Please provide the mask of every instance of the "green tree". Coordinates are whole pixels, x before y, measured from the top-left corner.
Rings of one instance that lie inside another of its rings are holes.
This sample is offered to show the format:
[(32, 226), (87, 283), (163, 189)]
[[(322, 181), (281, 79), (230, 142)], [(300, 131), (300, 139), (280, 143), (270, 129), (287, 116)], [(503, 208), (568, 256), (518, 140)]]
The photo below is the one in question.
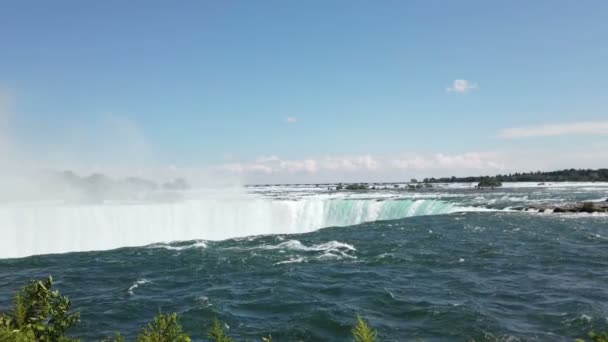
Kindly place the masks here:
[(0, 342), (36, 342), (36, 340), (33, 331), (24, 332), (16, 330), (11, 329), (6, 327), (0, 327)]
[(114, 337), (108, 338), (103, 339), (101, 342), (125, 342), (125, 338), (119, 333), (116, 333)]
[(480, 188), (489, 187), (499, 187), (503, 184), (494, 177), (483, 177), (478, 184), (479, 189)]
[(218, 318), (214, 319), (213, 324), (211, 328), (208, 333), (208, 336), (212, 341), (217, 342), (233, 342), (233, 340), (225, 333), (219, 320), (217, 319)]
[(372, 328), (361, 316), (357, 316), (357, 323), (352, 330), (353, 337), (355, 342), (377, 342), (377, 331)]
[[(608, 333), (600, 333), (590, 332), (588, 335), (590, 339), (591, 342), (608, 342)], [(582, 339), (578, 339), (574, 342), (584, 342), (586, 341)]]
[(71, 302), (68, 297), (60, 295), (58, 291), (52, 291), (53, 281), (52, 276), (42, 281), (32, 281), (20, 290), (15, 297), (14, 306), (12, 313), (0, 315), (0, 329), (14, 334), (16, 340), (22, 339), (27, 342), (29, 337), (33, 337), (35, 341), (47, 342), (68, 341), (74, 341), (66, 336), (67, 330), (79, 322), (80, 318), (79, 313), (70, 313)]
[(191, 340), (189, 336), (183, 332), (183, 330), (176, 313), (168, 314), (164, 314), (160, 313), (154, 318), (153, 322), (148, 324), (148, 327), (143, 329), (137, 339), (138, 342), (190, 342)]

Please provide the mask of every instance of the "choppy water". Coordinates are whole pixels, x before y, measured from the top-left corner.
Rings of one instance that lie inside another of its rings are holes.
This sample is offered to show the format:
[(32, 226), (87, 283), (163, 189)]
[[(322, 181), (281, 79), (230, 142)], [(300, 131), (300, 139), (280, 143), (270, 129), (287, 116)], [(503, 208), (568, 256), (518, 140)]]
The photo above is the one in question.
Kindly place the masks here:
[[(29, 279), (53, 275), (60, 290), (72, 298), (74, 306), (82, 311), (82, 323), (73, 333), (85, 341), (97, 340), (118, 330), (131, 337), (161, 309), (181, 313), (186, 330), (201, 341), (211, 319), (217, 317), (229, 325), (231, 334), (241, 340), (257, 340), (268, 332), (278, 341), (350, 341), (350, 328), (357, 313), (364, 316), (379, 330), (382, 341), (405, 341), (420, 338), (430, 341), (460, 341), (515, 337), (535, 341), (569, 341), (592, 330), (608, 330), (608, 217), (600, 215), (568, 215), (509, 212), (508, 208), (522, 204), (590, 200), (600, 200), (607, 195), (608, 188), (595, 185), (569, 187), (531, 188), (512, 187), (495, 191), (479, 191), (449, 188), (411, 193), (388, 191), (383, 193), (333, 194), (314, 188), (267, 187), (253, 190), (256, 200), (270, 208), (295, 208), (282, 218), (259, 222), (234, 221), (235, 232), (243, 237), (216, 241), (194, 240), (102, 251), (33, 256), (25, 258), (0, 260), (0, 310), (6, 310), (15, 291)], [(26, 222), (33, 229), (44, 230), (43, 220)], [(249, 218), (246, 210), (259, 211), (266, 207), (260, 206), (253, 209), (243, 209), (233, 215)], [(249, 231), (275, 234), (247, 237), (249, 226), (259, 227)], [(183, 217), (167, 223), (176, 230)], [(193, 226), (191, 232), (204, 231), (205, 227)], [(315, 230), (326, 224), (343, 226)], [(99, 225), (102, 230), (113, 221), (103, 221)], [(196, 221), (199, 226), (214, 221)], [(315, 224), (300, 224), (307, 219)], [(92, 218), (73, 214), (83, 220)], [(278, 225), (264, 228), (269, 222)]]

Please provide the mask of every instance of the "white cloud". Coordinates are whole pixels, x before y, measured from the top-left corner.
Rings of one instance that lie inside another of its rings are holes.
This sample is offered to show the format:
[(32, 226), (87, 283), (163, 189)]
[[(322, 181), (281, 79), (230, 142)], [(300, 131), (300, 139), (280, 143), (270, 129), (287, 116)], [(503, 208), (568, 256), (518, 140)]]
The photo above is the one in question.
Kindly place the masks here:
[(546, 125), (510, 128), (500, 131), (497, 136), (500, 138), (508, 139), (532, 137), (560, 136), (563, 135), (608, 135), (608, 121), (588, 121), (586, 122), (578, 122)]
[(504, 167), (500, 162), (494, 160), (497, 158), (492, 154), (472, 153), (467, 153), (455, 155), (445, 155), (440, 153), (435, 156), (436, 162), (440, 167), (449, 170), (459, 170), (466, 169), (475, 170), (494, 169), (498, 170)]
[(365, 173), (369, 174), (382, 173), (389, 171), (434, 172), (440, 170), (446, 171), (461, 170), (478, 170), (499, 169), (503, 167), (501, 163), (495, 160), (495, 155), (488, 153), (440, 154), (432, 155), (387, 155), (379, 156), (365, 155), (343, 156), (329, 156), (318, 158), (310, 158), (299, 160), (283, 160), (274, 155), (261, 157), (250, 163), (234, 163), (222, 165), (218, 168), (224, 171), (243, 174), (252, 173), (278, 174), (287, 173), (315, 174), (320, 173)]
[(296, 173), (300, 172), (311, 173), (315, 173), (319, 171), (320, 167), (319, 163), (315, 160), (311, 159), (305, 159), (307, 160), (295, 161), (284, 161), (280, 163), (280, 170), (285, 170), (290, 173)]
[(291, 117), (285, 117), (285, 122), (289, 124), (293, 124), (297, 122), (298, 121), (296, 117), (289, 116)]
[(279, 161), (279, 157), (275, 155), (268, 155), (266, 156), (262, 156), (256, 159), (256, 163), (261, 163), (274, 162)]
[(452, 84), (446, 88), (446, 91), (449, 92), (461, 93), (462, 94), (467, 93), (477, 88), (477, 84), (471, 81), (462, 79), (455, 79)]
[(535, 148), (461, 153), (440, 153), (430, 154), (408, 153), (385, 155), (361, 155), (327, 156), (311, 158), (284, 160), (277, 156), (264, 157), (250, 162), (231, 163), (213, 167), (214, 171), (226, 176), (235, 176), (251, 183), (299, 183), (344, 181), (348, 182), (369, 181), (403, 181), (411, 178), (490, 175), (502, 173), (544, 170), (554, 170), (568, 168), (600, 168), (608, 164), (608, 150), (601, 144), (597, 146), (573, 146), (563, 149), (561, 153), (553, 153), (552, 148), (539, 146)]

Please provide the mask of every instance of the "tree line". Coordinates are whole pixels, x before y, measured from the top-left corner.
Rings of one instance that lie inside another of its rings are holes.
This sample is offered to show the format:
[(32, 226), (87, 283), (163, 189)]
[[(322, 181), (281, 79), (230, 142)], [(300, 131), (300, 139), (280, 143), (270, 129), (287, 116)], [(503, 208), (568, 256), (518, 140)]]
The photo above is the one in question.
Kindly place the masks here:
[[(608, 182), (608, 169), (565, 169), (563, 170), (544, 172), (540, 171), (532, 172), (518, 173), (500, 174), (492, 177), (498, 182), (563, 182), (567, 181), (578, 182)], [(480, 182), (489, 176), (457, 177), (432, 178), (424, 178), (423, 183), (467, 183)]]

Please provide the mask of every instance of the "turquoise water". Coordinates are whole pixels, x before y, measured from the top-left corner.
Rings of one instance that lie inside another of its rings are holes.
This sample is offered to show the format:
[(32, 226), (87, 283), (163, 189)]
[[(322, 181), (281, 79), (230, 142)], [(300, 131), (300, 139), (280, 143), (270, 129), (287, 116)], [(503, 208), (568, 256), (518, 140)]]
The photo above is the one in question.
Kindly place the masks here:
[(518, 206), (606, 200), (608, 186), (596, 184), (543, 188), (517, 186), (493, 191), (478, 191), (464, 187), (412, 192), (392, 190), (364, 193), (334, 193), (311, 187), (265, 187), (234, 198), (189, 198), (173, 203), (38, 204), (0, 207), (0, 224), (4, 238), (0, 243), (0, 312), (8, 309), (15, 291), (29, 280), (53, 275), (59, 290), (72, 298), (74, 307), (81, 311), (83, 321), (72, 333), (84, 341), (97, 341), (118, 331), (131, 338), (159, 311), (180, 313), (186, 330), (198, 341), (203, 341), (211, 320), (216, 317), (229, 325), (229, 333), (240, 341), (256, 341), (270, 333), (276, 341), (351, 341), (350, 330), (358, 313), (379, 330), (382, 341), (406, 341), (421, 338), (427, 341), (570, 341), (592, 330), (608, 330), (608, 215), (528, 213), (510, 211)]
[(217, 317), (229, 325), (231, 334), (241, 340), (253, 340), (270, 332), (277, 341), (349, 341), (349, 331), (357, 313), (365, 316), (379, 330), (382, 341), (401, 341), (419, 337), (429, 341), (489, 340), (493, 337), (515, 336), (522, 340), (565, 341), (594, 329), (608, 329), (608, 223), (603, 217), (569, 217), (515, 213), (485, 212), (419, 217), (324, 229), (306, 234), (264, 236), (212, 242), (193, 241), (105, 251), (41, 256), (0, 261), (0, 301), (2, 309), (6, 308), (14, 291), (29, 279), (53, 274), (61, 291), (71, 296), (74, 306), (81, 310), (83, 323), (73, 332), (85, 340), (97, 340), (118, 330), (129, 336), (135, 336), (140, 326), (152, 318), (159, 308), (180, 313), (187, 330), (199, 341), (203, 340), (203, 330), (212, 318)]

